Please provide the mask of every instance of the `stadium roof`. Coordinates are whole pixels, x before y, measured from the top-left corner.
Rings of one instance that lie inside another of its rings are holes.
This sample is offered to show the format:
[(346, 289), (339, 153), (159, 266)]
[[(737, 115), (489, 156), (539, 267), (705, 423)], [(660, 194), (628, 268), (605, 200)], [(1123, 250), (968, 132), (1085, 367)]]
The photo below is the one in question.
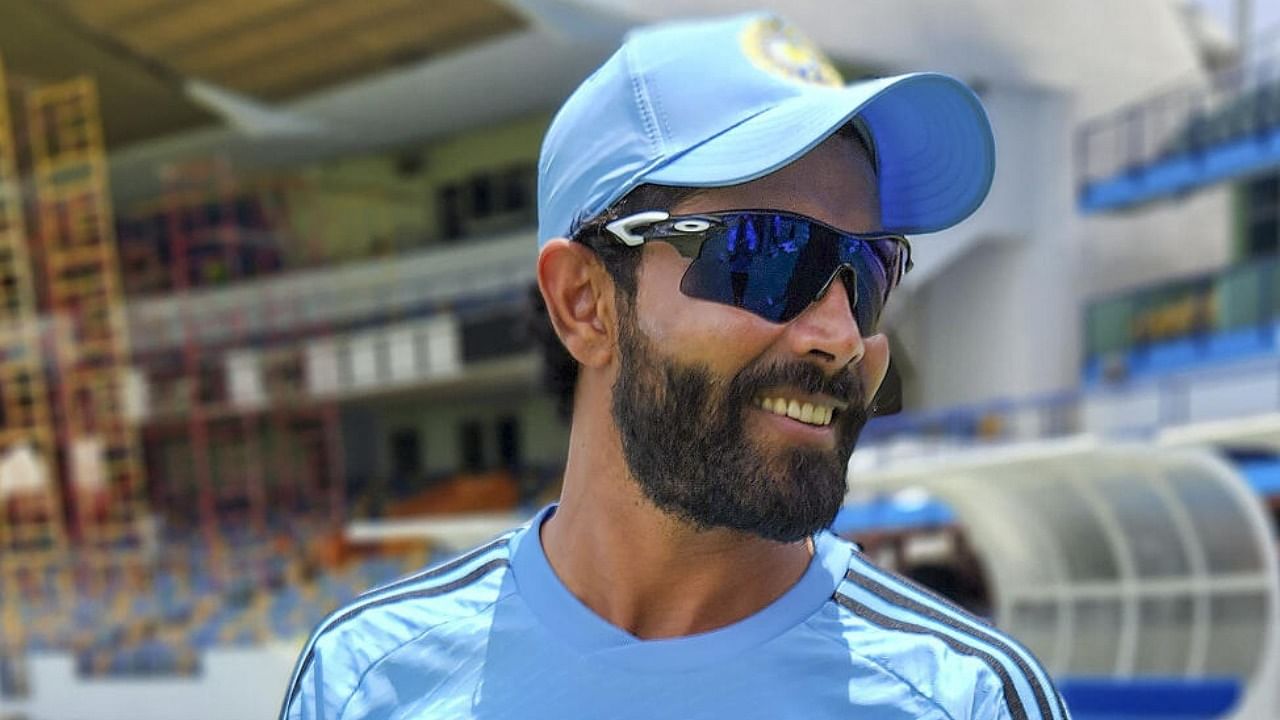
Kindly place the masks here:
[(433, 57), (523, 28), (527, 21), (506, 5), (494, 0), (436, 3), (417, 0), (19, 0), (7, 1), (0, 29), (0, 49), (10, 73), (27, 82), (42, 83), (90, 73), (99, 85), (109, 146), (118, 147), (218, 121), (228, 111), (218, 100), (243, 97), (242, 103), (274, 103), (309, 95), (347, 82)]
[[(168, 162), (219, 154), (242, 170), (407, 145), (523, 115), (549, 112), (616, 47), (627, 28), (657, 19), (759, 8), (752, 0), (88, 0), (8, 0), (0, 27), (0, 53), (19, 80), (51, 81), (89, 72), (99, 80), (116, 197), (146, 197), (157, 191), (157, 169)], [(821, 0), (795, 0), (776, 6), (824, 47), (838, 64), (892, 71), (936, 69), (979, 84), (1059, 88), (1084, 92), (1081, 108), (1112, 107), (1136, 86), (1153, 86), (1184, 75), (1197, 64), (1186, 32), (1168, 0), (1136, 0), (1118, 5), (1107, 0), (1025, 4), (1001, 0), (872, 0), (843, 6), (837, 15)], [(1121, 53), (1097, 53), (1096, 47), (1125, 48)]]

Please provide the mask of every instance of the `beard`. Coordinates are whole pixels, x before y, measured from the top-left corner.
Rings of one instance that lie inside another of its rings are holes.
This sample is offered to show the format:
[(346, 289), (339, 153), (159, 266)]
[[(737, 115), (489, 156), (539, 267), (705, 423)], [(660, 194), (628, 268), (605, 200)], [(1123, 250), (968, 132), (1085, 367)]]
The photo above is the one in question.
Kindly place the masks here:
[[(628, 468), (647, 499), (663, 512), (700, 530), (728, 529), (779, 542), (796, 542), (832, 524), (846, 493), (846, 466), (869, 414), (861, 379), (847, 366), (830, 378), (814, 364), (802, 362), (749, 365), (727, 381), (716, 377), (706, 365), (684, 365), (663, 355), (644, 337), (629, 313), (622, 314), (619, 337), (620, 373), (613, 389), (612, 412)], [(824, 394), (849, 404), (832, 419), (837, 441), (831, 449), (809, 447), (765, 448), (747, 435), (748, 415), (761, 391), (782, 386), (813, 394)]]

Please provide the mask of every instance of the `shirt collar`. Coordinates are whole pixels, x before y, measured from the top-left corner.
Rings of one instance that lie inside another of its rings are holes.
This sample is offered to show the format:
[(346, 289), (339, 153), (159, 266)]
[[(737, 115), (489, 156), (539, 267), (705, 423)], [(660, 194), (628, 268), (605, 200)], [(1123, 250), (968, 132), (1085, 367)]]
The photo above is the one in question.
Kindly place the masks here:
[(656, 640), (642, 640), (606, 621), (575, 597), (561, 581), (547, 559), (541, 542), (540, 531), (542, 523), (554, 513), (557, 506), (553, 503), (537, 513), (512, 550), (512, 570), (519, 594), (539, 621), (552, 633), (581, 653), (639, 670), (666, 670), (693, 667), (730, 657), (771, 640), (803, 622), (819, 610), (832, 596), (848, 568), (853, 549), (850, 544), (823, 530), (814, 536), (815, 554), (801, 578), (780, 597), (757, 613), (725, 627), (696, 635)]

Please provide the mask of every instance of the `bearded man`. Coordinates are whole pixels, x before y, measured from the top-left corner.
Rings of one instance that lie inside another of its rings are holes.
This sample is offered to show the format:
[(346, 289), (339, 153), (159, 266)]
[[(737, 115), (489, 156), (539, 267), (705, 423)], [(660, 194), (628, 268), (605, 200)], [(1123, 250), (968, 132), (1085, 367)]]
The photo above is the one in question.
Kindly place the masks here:
[(546, 135), (539, 165), (538, 293), (550, 328), (547, 367), (572, 423), (561, 499), (530, 521), (469, 554), (363, 596), (318, 627), (292, 680), (283, 718), (1000, 718), (1069, 720), (1058, 694), (1031, 654), (1000, 632), (875, 565), (827, 530), (846, 493), (846, 467), (890, 357), (879, 323), (885, 304), (912, 262), (905, 235), (952, 227), (976, 210), (989, 189), (994, 166), (992, 134), (978, 98), (957, 80), (925, 72), (841, 86), (836, 70), (795, 29), (767, 14), (641, 28), (564, 103)]

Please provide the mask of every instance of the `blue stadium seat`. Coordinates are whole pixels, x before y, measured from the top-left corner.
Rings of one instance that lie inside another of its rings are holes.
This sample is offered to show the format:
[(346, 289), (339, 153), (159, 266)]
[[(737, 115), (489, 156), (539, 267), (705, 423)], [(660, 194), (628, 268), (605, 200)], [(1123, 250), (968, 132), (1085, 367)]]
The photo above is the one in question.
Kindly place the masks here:
[(870, 502), (848, 505), (841, 508), (831, 527), (832, 531), (842, 535), (898, 529), (947, 525), (955, 522), (954, 514), (948, 506), (936, 500), (930, 500), (918, 506), (902, 506), (888, 498), (879, 498)]
[(271, 618), (271, 630), (273, 634), (282, 639), (291, 639), (307, 630), (290, 615), (282, 615)]
[(133, 650), (133, 663), (135, 671), (142, 674), (171, 674), (176, 669), (177, 654), (176, 650), (160, 640), (156, 639), (151, 639), (143, 642)]
[(202, 649), (210, 648), (216, 645), (220, 634), (223, 622), (221, 619), (215, 616), (207, 621), (203, 624), (193, 629), (190, 635), (190, 640), (195, 647)]
[(1280, 125), (1280, 79), (1261, 88), (1259, 92), (1259, 113), (1263, 128), (1273, 128)]
[(1267, 459), (1238, 462), (1237, 467), (1256, 491), (1263, 496), (1280, 495), (1280, 459)]
[(1202, 352), (1196, 341), (1190, 338), (1178, 338), (1153, 344), (1147, 350), (1148, 367), (1153, 372), (1159, 373), (1186, 368), (1197, 363), (1203, 359)]
[(301, 601), (301, 596), (299, 590), (295, 587), (290, 586), (285, 588), (273, 596), (272, 601), (273, 608), (278, 608), (287, 611), (291, 611), (299, 605)]
[(130, 651), (126, 648), (121, 648), (111, 651), (109, 663), (107, 667), (107, 673), (111, 675), (123, 675), (128, 673), (131, 665)]
[(232, 639), (232, 644), (236, 646), (248, 646), (258, 644), (258, 636), (252, 627), (242, 627), (237, 630)]
[(1146, 718), (1158, 718), (1186, 720), (1208, 720), (1221, 717), (1230, 711), (1239, 700), (1242, 690), (1240, 681), (1234, 678), (1187, 679), (1179, 678), (1138, 678), (1125, 680), (1109, 678), (1062, 678), (1056, 682), (1074, 720), (1110, 720)]
[(1209, 337), (1208, 351), (1212, 361), (1224, 361), (1240, 359), (1263, 354), (1272, 351), (1274, 334), (1270, 328), (1265, 332), (1255, 327), (1216, 333)]

